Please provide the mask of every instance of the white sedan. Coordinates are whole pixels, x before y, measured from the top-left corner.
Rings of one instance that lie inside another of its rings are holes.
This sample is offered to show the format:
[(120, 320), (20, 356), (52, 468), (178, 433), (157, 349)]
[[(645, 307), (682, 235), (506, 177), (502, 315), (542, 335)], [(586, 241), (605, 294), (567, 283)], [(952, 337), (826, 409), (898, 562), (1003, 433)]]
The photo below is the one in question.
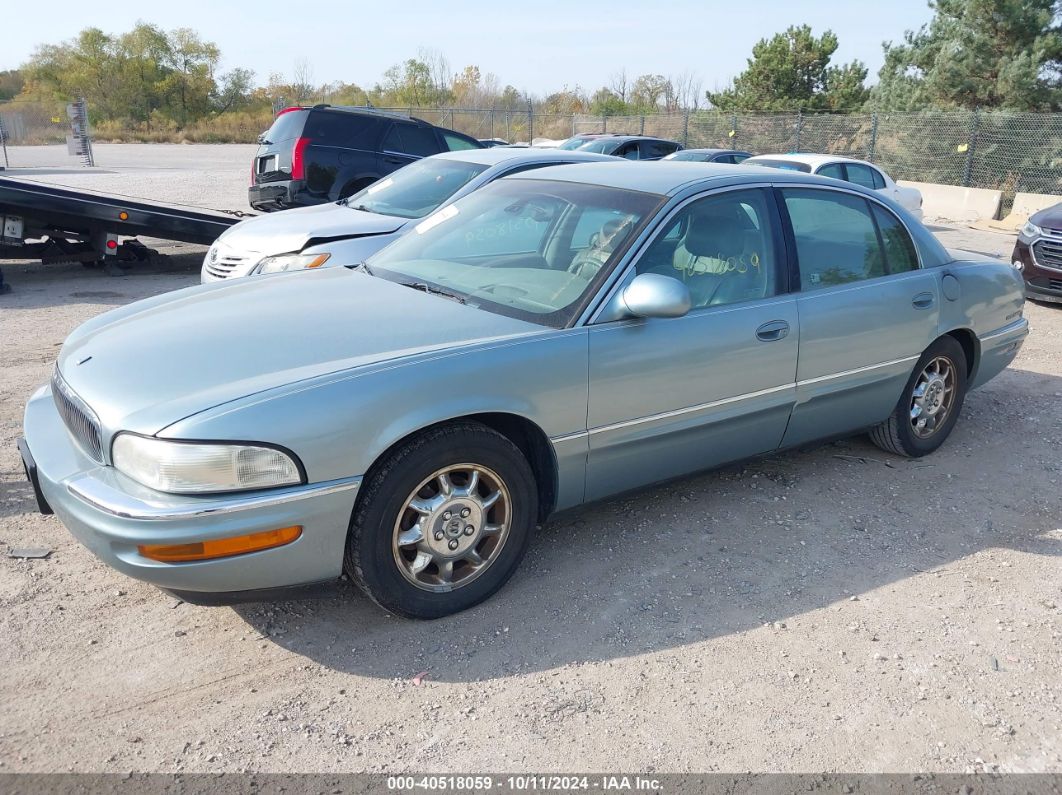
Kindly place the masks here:
[(854, 183), (887, 195), (906, 209), (918, 219), (922, 219), (922, 195), (917, 189), (899, 185), (877, 166), (862, 160), (831, 155), (793, 153), (795, 154), (759, 155), (746, 159), (744, 163), (814, 174)]

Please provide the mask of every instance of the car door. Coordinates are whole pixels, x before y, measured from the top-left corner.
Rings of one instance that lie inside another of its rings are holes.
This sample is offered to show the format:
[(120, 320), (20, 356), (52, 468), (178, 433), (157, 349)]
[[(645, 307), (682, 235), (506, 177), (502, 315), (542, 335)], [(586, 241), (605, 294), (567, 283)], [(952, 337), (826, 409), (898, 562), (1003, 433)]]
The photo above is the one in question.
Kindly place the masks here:
[(783, 445), (797, 445), (813, 440), (857, 431), (880, 422), (892, 412), (917, 359), (936, 336), (939, 317), (939, 278), (936, 269), (921, 269), (917, 250), (904, 223), (880, 202), (842, 189), (809, 187), (783, 187), (777, 192), (792, 233), (791, 246), (796, 260), (797, 306), (800, 318), (800, 357), (797, 371), (796, 402)]
[(589, 329), (588, 500), (772, 450), (781, 442), (793, 402), (798, 340), (796, 298), (787, 292), (785, 256), (774, 198), (767, 188), (747, 188), (723, 191), (691, 200), (673, 211), (649, 244), (642, 249), (618, 289), (639, 273), (660, 273), (686, 282), (694, 306), (684, 318), (608, 319), (607, 311)]
[(431, 128), (403, 121), (394, 121), (384, 137), (378, 158), (381, 174), (386, 175), (420, 158), (440, 152), (440, 145)]

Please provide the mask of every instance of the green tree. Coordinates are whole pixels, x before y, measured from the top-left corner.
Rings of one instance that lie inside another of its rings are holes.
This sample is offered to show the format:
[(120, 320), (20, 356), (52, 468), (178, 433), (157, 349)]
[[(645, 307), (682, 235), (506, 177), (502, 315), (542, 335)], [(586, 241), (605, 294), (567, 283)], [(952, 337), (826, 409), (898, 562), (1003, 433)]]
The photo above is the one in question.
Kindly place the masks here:
[(872, 90), (871, 106), (888, 110), (915, 110), (930, 107), (947, 109), (980, 107), (1030, 111), (1058, 110), (1062, 105), (1062, 30), (1059, 23), (1060, 3), (1056, 0), (931, 0), (933, 19), (917, 31), (907, 31), (901, 44), (885, 43), (885, 62), (879, 73), (879, 84)]
[(22, 92), (25, 81), (24, 77), (21, 71), (17, 70), (0, 70), (0, 101), (9, 100), (13, 98)]
[(629, 104), (610, 88), (602, 87), (591, 96), (589, 110), (591, 114), (598, 116), (617, 116), (630, 114)]
[(868, 92), (863, 83), (867, 74), (866, 68), (859, 60), (839, 66), (831, 66), (831, 59), (838, 46), (838, 39), (830, 29), (817, 38), (808, 25), (791, 27), (769, 39), (762, 39), (755, 45), (744, 72), (734, 79), (732, 86), (720, 92), (706, 92), (706, 99), (715, 107), (722, 110), (768, 111), (796, 110), (851, 111), (859, 108), (866, 102)]

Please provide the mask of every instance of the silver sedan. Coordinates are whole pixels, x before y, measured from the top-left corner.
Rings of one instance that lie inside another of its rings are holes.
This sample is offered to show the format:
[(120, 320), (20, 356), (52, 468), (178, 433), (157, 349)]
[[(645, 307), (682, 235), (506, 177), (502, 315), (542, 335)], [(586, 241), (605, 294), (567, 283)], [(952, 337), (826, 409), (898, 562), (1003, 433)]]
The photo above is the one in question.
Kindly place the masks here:
[(279, 588), (338, 578), (344, 571), (383, 607), (405, 616), (430, 619), (470, 607), (494, 593), (516, 571), (536, 526), (552, 513), (648, 484), (823, 438), (865, 432), (891, 454), (922, 457), (943, 444), (960, 416), (965, 394), (1008, 366), (1027, 335), (1020, 276), (1006, 263), (952, 255), (901, 207), (872, 190), (806, 175), (753, 167), (671, 163), (591, 163), (538, 170), (501, 179), (422, 219), (406, 235), (359, 266), (287, 273), (193, 288), (141, 301), (100, 316), (74, 331), (61, 350), (52, 382), (35, 393), (26, 408), (23, 458), (43, 511), (53, 511), (92, 552), (118, 570), (200, 602), (258, 598)]

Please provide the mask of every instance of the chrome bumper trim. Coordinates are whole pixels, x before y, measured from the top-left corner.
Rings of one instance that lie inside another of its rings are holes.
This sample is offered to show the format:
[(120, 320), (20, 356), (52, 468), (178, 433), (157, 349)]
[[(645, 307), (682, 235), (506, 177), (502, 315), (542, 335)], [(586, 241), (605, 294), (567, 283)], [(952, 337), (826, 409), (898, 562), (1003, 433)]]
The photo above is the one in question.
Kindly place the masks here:
[(178, 521), (268, 507), (359, 488), (362, 480), (360, 476), (248, 496), (229, 495), (219, 498), (195, 498), (191, 501), (169, 503), (148, 501), (137, 498), (90, 477), (82, 477), (67, 483), (67, 489), (71, 495), (96, 509), (119, 518), (149, 521)]
[(982, 343), (1020, 330), (1026, 334), (1028, 330), (1028, 322), (1026, 318), (1021, 318), (991, 333), (979, 337), (979, 341)]

